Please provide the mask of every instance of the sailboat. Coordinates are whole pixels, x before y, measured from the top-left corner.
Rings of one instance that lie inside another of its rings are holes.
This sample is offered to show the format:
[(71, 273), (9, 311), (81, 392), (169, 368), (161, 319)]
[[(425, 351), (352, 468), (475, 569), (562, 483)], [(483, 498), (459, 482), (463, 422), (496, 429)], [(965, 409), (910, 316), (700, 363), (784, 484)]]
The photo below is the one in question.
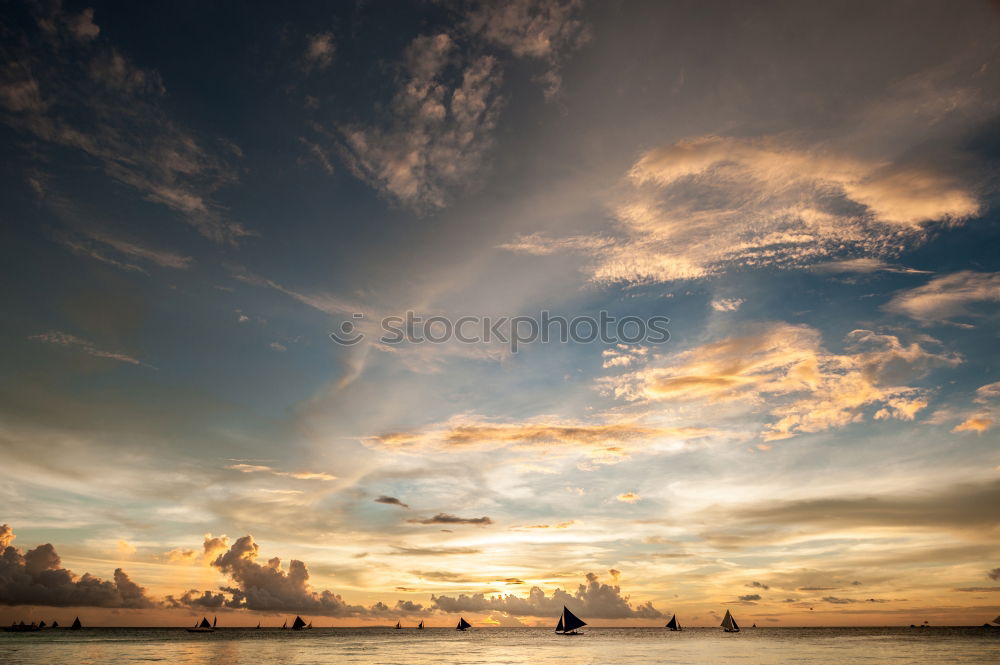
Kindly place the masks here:
[(670, 620), (670, 621), (664, 626), (672, 631), (678, 631), (682, 630), (675, 613)]
[(403, 629), (399, 620), (397, 620), (397, 623), (394, 628), (397, 629)]
[(79, 617), (76, 617), (70, 628), (72, 630), (78, 630), (82, 629), (82, 625), (80, 621)]
[(51, 628), (56, 629), (54, 628), (59, 628), (59, 623), (55, 619), (51, 625)]
[(580, 619), (564, 606), (563, 611), (559, 619), (555, 632), (564, 635), (579, 635), (578, 629), (586, 625), (586, 622)]
[(472, 627), (470, 623), (465, 620), (464, 617), (460, 617), (460, 619), (456, 627), (456, 630), (465, 631)]
[(210, 624), (204, 616), (200, 623), (196, 623), (195, 627), (186, 629), (188, 633), (189, 632), (197, 633), (208, 632), (214, 632), (214, 624)]
[(417, 629), (424, 629), (424, 622), (422, 619), (417, 626)]
[(292, 630), (301, 630), (311, 628), (311, 624), (307, 625), (305, 621), (299, 616), (296, 617), (292, 625)]
[(721, 624), (721, 625), (725, 632), (740, 632), (740, 628), (728, 609), (727, 609), (726, 613)]
[(256, 628), (257, 629), (261, 629), (261, 624), (259, 621), (257, 625)]
[(281, 628), (283, 629), (287, 629), (287, 619), (286, 619), (283, 624)]
[(999, 616), (995, 618), (992, 623), (1000, 625), (1000, 616)]
[(43, 619), (42, 621), (39, 622), (38, 627), (40, 629), (45, 629), (47, 626), (46, 621), (45, 623)]

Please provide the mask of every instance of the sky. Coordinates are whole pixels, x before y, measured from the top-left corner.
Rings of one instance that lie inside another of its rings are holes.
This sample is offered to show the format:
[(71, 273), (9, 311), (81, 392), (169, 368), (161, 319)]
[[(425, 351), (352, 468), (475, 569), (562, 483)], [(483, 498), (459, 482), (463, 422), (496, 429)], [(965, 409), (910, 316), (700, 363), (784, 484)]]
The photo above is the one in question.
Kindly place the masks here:
[[(675, 612), (684, 625), (717, 625), (727, 607), (744, 625), (979, 625), (1000, 613), (1000, 371), (996, 355), (1000, 302), (1000, 40), (1000, 5), (987, 2), (655, 2), (559, 0), (383, 3), (81, 3), (48, 1), (4, 4), (0, 77), (2, 345), (0, 365), (0, 621), (82, 618), (89, 625), (185, 625), (206, 614), (226, 625), (276, 624), (299, 613), (319, 625), (454, 624), (460, 614), (478, 626), (551, 625), (564, 604), (592, 625), (661, 625)], [(518, 335), (543, 317), (661, 323), (668, 334), (589, 336), (512, 341), (509, 326), (485, 340), (438, 339), (463, 316), (472, 332), (519, 316)], [(439, 320), (393, 339), (384, 323), (409, 316)]]

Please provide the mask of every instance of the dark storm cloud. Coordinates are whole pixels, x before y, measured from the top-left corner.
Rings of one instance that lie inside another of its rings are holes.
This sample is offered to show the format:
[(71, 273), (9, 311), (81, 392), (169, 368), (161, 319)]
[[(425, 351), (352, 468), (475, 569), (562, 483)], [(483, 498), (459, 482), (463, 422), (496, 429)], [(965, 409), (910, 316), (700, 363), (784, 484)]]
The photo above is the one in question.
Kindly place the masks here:
[(445, 513), (440, 513), (430, 518), (419, 520), (407, 520), (412, 523), (428, 525), (437, 524), (458, 524), (481, 525), (488, 525), (493, 524), (493, 520), (486, 516), (475, 518), (464, 518)]
[(396, 505), (403, 508), (409, 508), (408, 504), (404, 503), (399, 499), (395, 497), (390, 496), (382, 495), (373, 500), (377, 503), (392, 505)]
[(15, 538), (12, 528), (5, 524), (0, 529), (0, 604), (9, 605), (80, 606), (114, 608), (147, 608), (157, 606), (156, 602), (146, 596), (144, 588), (133, 582), (121, 568), (115, 569), (112, 580), (103, 580), (87, 573), (79, 576), (61, 566), (61, 560), (52, 544), (40, 545), (24, 553), (11, 544)]

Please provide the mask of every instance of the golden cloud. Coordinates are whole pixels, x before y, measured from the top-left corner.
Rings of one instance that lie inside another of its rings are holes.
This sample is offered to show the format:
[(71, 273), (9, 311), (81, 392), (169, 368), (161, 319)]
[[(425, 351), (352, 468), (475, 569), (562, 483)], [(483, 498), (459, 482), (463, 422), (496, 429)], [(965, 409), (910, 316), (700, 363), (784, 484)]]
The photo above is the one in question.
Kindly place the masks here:
[[(848, 334), (846, 352), (838, 354), (824, 349), (819, 332), (807, 326), (782, 323), (760, 324), (747, 335), (715, 341), (681, 353), (653, 359), (646, 368), (603, 380), (603, 385), (616, 397), (643, 402), (745, 402), (754, 406), (766, 403), (773, 420), (763, 433), (764, 440), (776, 440), (846, 425), (864, 418), (864, 407), (878, 407), (874, 418), (913, 420), (916, 413), (928, 405), (924, 390), (904, 384), (908, 380), (921, 376), (934, 366), (956, 366), (962, 359), (956, 354), (929, 351), (917, 341), (906, 345), (897, 337), (859, 329)], [(924, 344), (936, 344), (935, 339), (923, 338)]]

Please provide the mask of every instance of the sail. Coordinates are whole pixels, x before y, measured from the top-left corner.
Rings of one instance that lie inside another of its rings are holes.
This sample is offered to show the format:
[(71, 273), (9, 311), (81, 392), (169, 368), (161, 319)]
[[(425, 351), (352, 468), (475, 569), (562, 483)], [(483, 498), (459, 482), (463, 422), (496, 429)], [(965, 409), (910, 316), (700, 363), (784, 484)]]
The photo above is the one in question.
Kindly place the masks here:
[(587, 624), (576, 616), (564, 606), (562, 621), (564, 631), (569, 632), (584, 626)]
[(725, 631), (730, 632), (737, 632), (740, 630), (738, 624), (732, 616), (729, 610), (727, 609), (725, 616), (721, 624)]
[(402, 628), (401, 623), (398, 619), (396, 626), (395, 624), (395, 628), (397, 629), (401, 629)]
[(39, 629), (44, 628), (47, 626), (46, 621), (45, 623), (43, 619), (38, 625)]
[(562, 615), (560, 615), (555, 632), (559, 633), (564, 631), (563, 619)]
[(283, 622), (282, 629), (287, 629), (287, 619)]
[(993, 623), (998, 624), (1000, 624), (1000, 615), (993, 620)]
[(214, 629), (217, 625), (217, 617), (214, 617), (213, 620), (212, 626)]
[(306, 623), (300, 616), (296, 616), (292, 626), (293, 629), (299, 630), (305, 627)]
[(462, 616), (457, 626), (457, 630), (465, 630), (471, 628), (471, 624), (466, 621)]
[(677, 621), (676, 615), (673, 615), (669, 622), (667, 623), (665, 627), (674, 630), (679, 630), (679, 625)]
[(424, 622), (425, 621), (421, 620), (418, 625), (417, 628), (419, 629), (423, 629), (424, 627)]
[(59, 626), (58, 621), (53, 621), (52, 625), (50, 626), (53, 628), (58, 628)]
[(210, 623), (208, 622), (207, 618), (203, 617), (203, 618), (199, 625), (200, 628), (210, 628), (212, 627)]

